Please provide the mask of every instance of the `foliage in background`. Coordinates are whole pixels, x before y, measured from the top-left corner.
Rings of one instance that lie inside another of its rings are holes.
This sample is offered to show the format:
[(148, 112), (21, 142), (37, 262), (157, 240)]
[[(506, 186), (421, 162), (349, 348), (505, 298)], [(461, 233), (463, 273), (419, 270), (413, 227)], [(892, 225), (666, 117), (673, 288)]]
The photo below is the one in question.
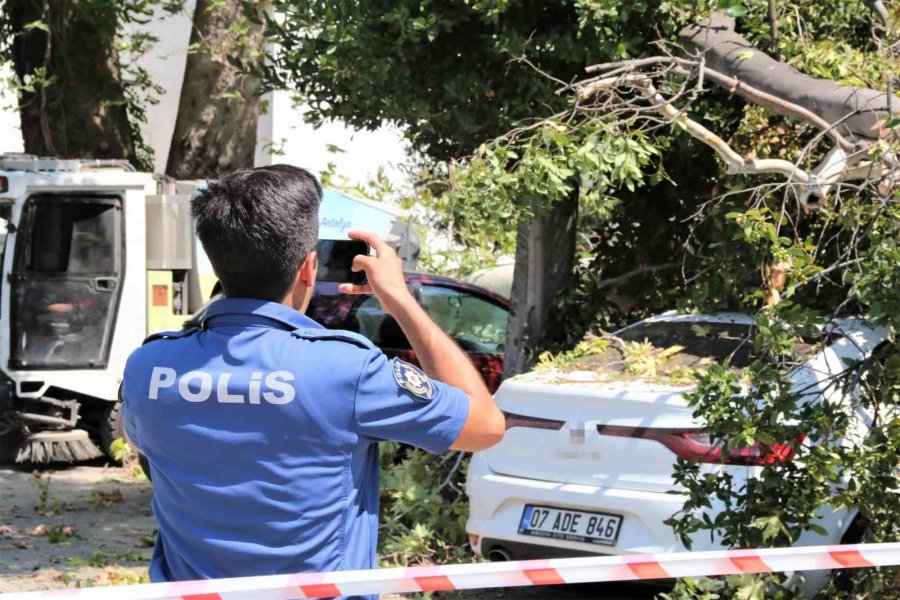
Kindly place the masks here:
[(182, 9), (184, 0), (93, 0), (89, 2), (34, 2), (30, 0), (6, 0), (0, 7), (0, 62), (14, 66), (13, 76), (4, 84), (18, 97), (26, 151), (41, 155), (54, 155), (70, 158), (125, 158), (141, 168), (152, 170), (152, 151), (141, 139), (140, 127), (146, 120), (146, 106), (155, 102), (161, 91), (137, 61), (158, 41), (154, 37), (138, 28), (155, 16), (174, 14)]
[(380, 562), (386, 566), (459, 562), (470, 559), (465, 530), (468, 507), (462, 486), (468, 464), (467, 453), (453, 451), (437, 456), (418, 449), (393, 443), (382, 443), (381, 448), (382, 482), (379, 548)]
[[(849, 435), (846, 406), (802, 402), (787, 375), (797, 360), (797, 344), (816, 333), (836, 312), (862, 312), (894, 331), (900, 310), (895, 290), (900, 277), (896, 197), (881, 198), (872, 185), (846, 186), (822, 210), (806, 214), (776, 177), (725, 177), (712, 153), (675, 127), (640, 127), (624, 112), (579, 110), (561, 90), (589, 64), (658, 54), (673, 47), (678, 29), (718, 8), (737, 18), (739, 32), (761, 48), (772, 48), (766, 0), (675, 1), (671, 0), (538, 2), (522, 0), (474, 0), (452, 4), (417, 0), (329, 4), (283, 0), (284, 20), (269, 23), (269, 33), (283, 45), (266, 76), (275, 85), (291, 85), (311, 102), (313, 120), (342, 117), (359, 127), (398, 123), (430, 164), (417, 198), (437, 213), (434, 221), (470, 250), (456, 262), (463, 273), (513, 250), (517, 224), (537, 210), (547, 210), (575, 189), (579, 197), (577, 284), (557, 301), (558, 326), (569, 332), (568, 347), (580, 342), (587, 323), (597, 334), (644, 314), (675, 306), (687, 311), (734, 309), (759, 314), (755, 338), (756, 360), (742, 375), (725, 368), (707, 370), (690, 399), (698, 417), (709, 422), (709, 436), (731, 447), (782, 442), (797, 451), (797, 460), (767, 464), (745, 488), (724, 477), (703, 477), (694, 463), (679, 462), (675, 474), (689, 494), (683, 511), (670, 523), (687, 541), (711, 534), (734, 546), (770, 546), (793, 542), (805, 531), (815, 536), (818, 518), (829, 505), (856, 508), (863, 514), (854, 531), (868, 541), (897, 539), (898, 479), (897, 358), (852, 365), (836, 384), (858, 392), (854, 402), (876, 415), (871, 435), (843, 446), (830, 443)], [(778, 55), (802, 71), (844, 83), (884, 89), (887, 77), (899, 69), (895, 37), (860, 0), (795, 0), (777, 3)], [(689, 113), (747, 156), (787, 158), (807, 168), (825, 153), (812, 129), (714, 89), (685, 103)], [(706, 582), (682, 581), (672, 598), (736, 598), (791, 597), (793, 584), (774, 575)], [(894, 570), (859, 570), (834, 579), (826, 595), (883, 598), (897, 589)], [(711, 499), (732, 507), (712, 521), (701, 517)], [(426, 553), (427, 530), (408, 540), (420, 540)]]
[[(447, 231), (455, 243), (453, 250), (425, 256), (437, 266), (465, 274), (494, 263), (498, 256), (512, 255), (516, 223), (528, 214), (528, 198), (512, 198), (513, 189), (498, 197), (486, 195), (463, 207), (458, 196), (444, 194), (454, 175), (447, 162), (475, 151), (484, 141), (502, 135), (518, 124), (566, 107), (565, 98), (554, 93), (560, 84), (541, 74), (538, 69), (566, 81), (581, 75), (585, 66), (596, 59), (625, 57), (643, 52), (661, 29), (674, 32), (675, 18), (667, 3), (639, 1), (625, 5), (610, 1), (544, 2), (533, 0), (483, 0), (451, 3), (416, 0), (337, 3), (285, 0), (275, 3), (277, 18), (270, 19), (268, 35), (280, 45), (262, 76), (273, 87), (289, 87), (310, 104), (309, 118), (317, 122), (339, 117), (355, 127), (374, 128), (387, 121), (400, 126), (423, 158), (424, 167), (416, 202), (433, 210), (430, 224)], [(644, 17), (652, 9), (655, 19)]]
[(280, 44), (264, 76), (274, 86), (294, 88), (310, 106), (310, 117), (315, 120), (339, 118), (357, 128), (375, 128), (385, 121), (403, 126), (416, 149), (437, 160), (446, 160), (473, 151), (482, 141), (510, 129), (517, 120), (532, 116), (537, 105), (561, 103), (553, 97), (554, 82), (537, 76), (523, 64), (510, 64), (510, 59), (526, 53), (555, 74), (568, 78), (580, 74), (597, 39), (578, 40), (578, 21), (570, 4), (537, 0), (452, 2), (417, 0), (322, 3), (311, 0), (284, 0), (275, 2), (275, 15), (269, 22), (269, 34)]
[(112, 443), (110, 447), (110, 452), (113, 459), (122, 466), (125, 471), (126, 476), (135, 480), (146, 480), (147, 476), (144, 472), (140, 464), (138, 453), (134, 447), (123, 438), (116, 438)]

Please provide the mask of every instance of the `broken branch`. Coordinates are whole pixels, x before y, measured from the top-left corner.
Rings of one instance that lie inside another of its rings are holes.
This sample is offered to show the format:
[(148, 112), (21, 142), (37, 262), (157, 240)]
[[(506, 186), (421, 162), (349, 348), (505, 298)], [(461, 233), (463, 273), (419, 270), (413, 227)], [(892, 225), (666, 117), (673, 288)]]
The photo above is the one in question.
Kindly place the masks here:
[[(693, 137), (713, 149), (724, 163), (728, 174), (777, 174), (785, 177), (789, 186), (795, 189), (799, 203), (809, 209), (818, 208), (828, 197), (836, 184), (857, 177), (865, 168), (865, 173), (872, 175), (872, 164), (856, 165), (864, 154), (858, 151), (851, 154), (839, 147), (834, 148), (814, 172), (808, 172), (788, 160), (747, 158), (739, 154), (722, 138), (675, 107), (659, 93), (648, 76), (640, 74), (630, 74), (617, 77), (609, 77), (588, 82), (578, 87), (577, 96), (581, 103), (598, 94), (609, 92), (612, 88), (622, 85), (643, 89), (645, 97), (653, 104), (651, 108)], [(818, 198), (818, 202), (809, 203), (810, 196)]]

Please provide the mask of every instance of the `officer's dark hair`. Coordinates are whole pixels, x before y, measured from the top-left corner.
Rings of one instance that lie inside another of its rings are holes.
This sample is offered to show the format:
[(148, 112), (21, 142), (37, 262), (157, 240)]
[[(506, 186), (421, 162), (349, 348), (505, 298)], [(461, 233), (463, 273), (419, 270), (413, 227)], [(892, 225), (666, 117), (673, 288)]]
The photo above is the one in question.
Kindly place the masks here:
[(285, 164), (267, 166), (238, 171), (212, 182), (193, 199), (191, 205), (198, 236), (221, 283), (226, 296), (280, 301), (290, 288), (298, 269), (311, 251), (315, 249), (318, 236), (318, 211), (322, 196), (322, 189), (315, 176), (303, 169)]

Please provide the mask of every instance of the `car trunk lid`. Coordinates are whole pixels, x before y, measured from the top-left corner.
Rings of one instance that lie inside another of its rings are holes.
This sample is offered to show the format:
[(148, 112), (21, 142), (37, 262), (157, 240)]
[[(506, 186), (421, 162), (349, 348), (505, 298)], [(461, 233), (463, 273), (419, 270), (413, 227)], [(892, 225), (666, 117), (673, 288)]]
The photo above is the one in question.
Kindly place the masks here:
[(580, 382), (576, 373), (566, 374), (567, 382), (533, 373), (504, 383), (496, 396), (499, 407), (507, 414), (507, 433), (502, 443), (487, 451), (489, 466), (496, 473), (563, 483), (665, 492), (673, 489), (672, 468), (676, 455), (653, 436), (654, 432), (688, 432), (700, 429), (682, 394), (690, 388), (637, 382), (619, 383), (591, 383), (586, 376)]

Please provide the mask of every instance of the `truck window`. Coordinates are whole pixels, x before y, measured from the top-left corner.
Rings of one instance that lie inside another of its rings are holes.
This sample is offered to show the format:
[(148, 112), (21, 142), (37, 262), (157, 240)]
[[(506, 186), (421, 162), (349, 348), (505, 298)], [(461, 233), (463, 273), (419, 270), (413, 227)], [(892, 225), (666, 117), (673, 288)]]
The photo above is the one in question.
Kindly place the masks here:
[(11, 366), (19, 369), (44, 368), (104, 368), (107, 362), (120, 290), (123, 230), (121, 198), (111, 196), (41, 194), (28, 198), (16, 237), (16, 254), (11, 285)]
[(114, 250), (117, 206), (109, 204), (45, 202), (38, 205), (36, 210), (27, 267), (30, 271), (82, 273), (113, 273), (117, 270), (115, 262), (117, 254)]

